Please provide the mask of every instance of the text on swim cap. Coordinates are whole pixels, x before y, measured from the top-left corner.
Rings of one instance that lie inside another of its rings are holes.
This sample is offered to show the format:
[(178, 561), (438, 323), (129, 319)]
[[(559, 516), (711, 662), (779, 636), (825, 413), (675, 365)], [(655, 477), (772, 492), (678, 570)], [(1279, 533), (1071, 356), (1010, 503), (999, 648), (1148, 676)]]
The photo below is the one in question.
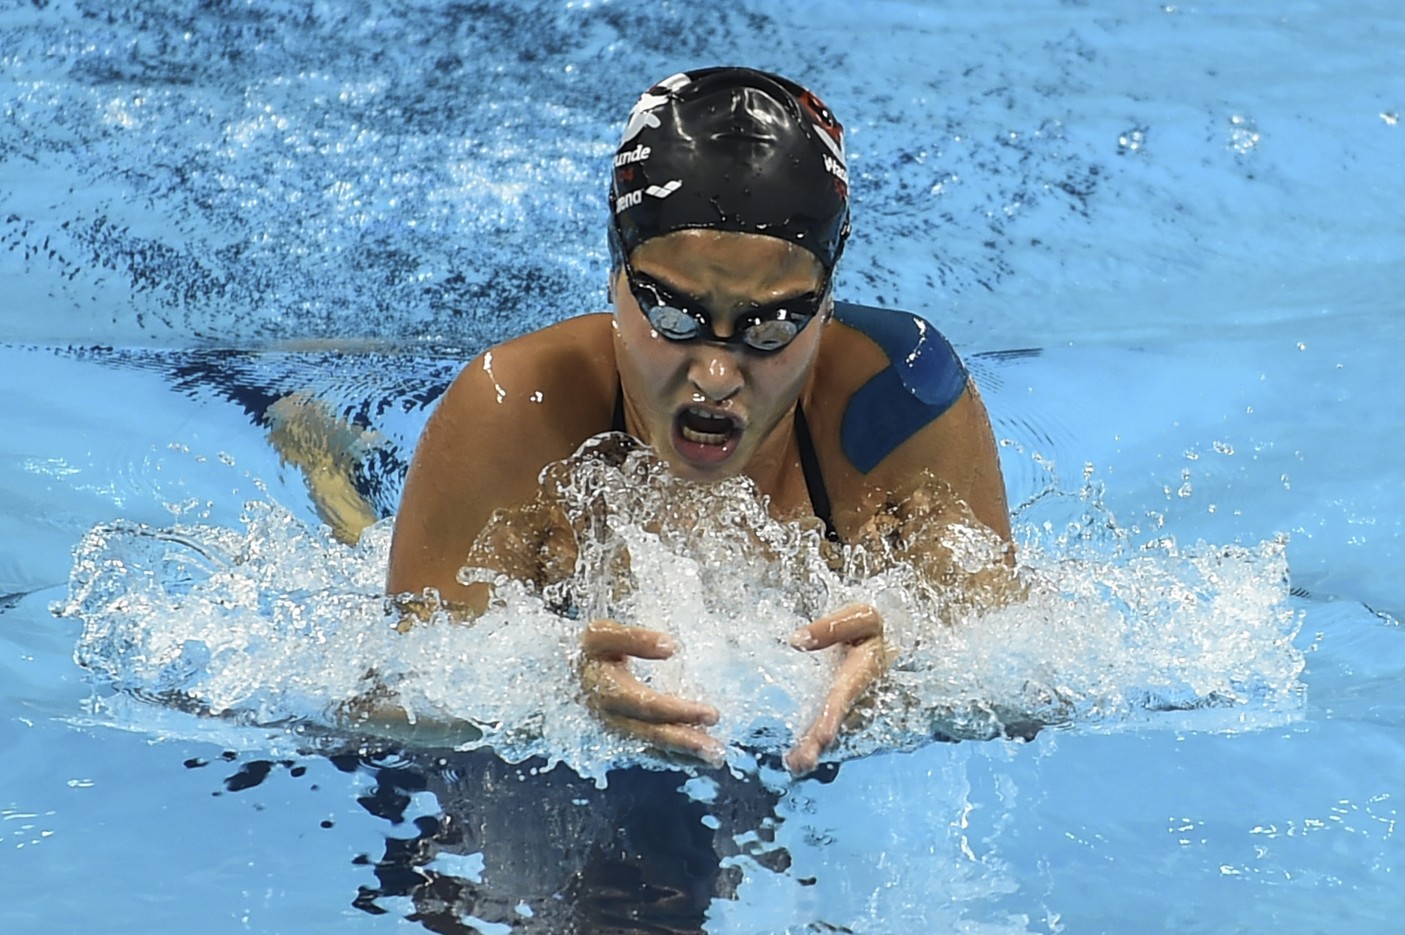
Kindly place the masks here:
[(846, 167), (840, 162), (828, 154), (823, 154), (823, 161), (826, 169), (842, 181), (847, 185), (849, 181)]
[(669, 181), (662, 185), (650, 185), (643, 189), (637, 189), (620, 195), (615, 201), (614, 212), (618, 214), (641, 203), (644, 194), (659, 199), (667, 198), (683, 186), (682, 180), (675, 179)]
[(642, 200), (643, 190), (635, 190), (623, 194), (616, 199), (615, 204), (615, 214), (620, 213), (631, 207), (638, 205)]
[(642, 144), (638, 144), (633, 150), (617, 154), (614, 161), (614, 167), (620, 167), (629, 164), (637, 163), (647, 160), (650, 156), (651, 152), (651, 148)]

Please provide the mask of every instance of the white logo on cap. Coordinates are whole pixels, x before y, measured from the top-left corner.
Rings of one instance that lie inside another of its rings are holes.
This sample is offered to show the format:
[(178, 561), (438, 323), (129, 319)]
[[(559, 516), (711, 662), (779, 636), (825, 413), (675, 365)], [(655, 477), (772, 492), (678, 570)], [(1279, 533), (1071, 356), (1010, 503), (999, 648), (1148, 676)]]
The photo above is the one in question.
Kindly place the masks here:
[(678, 73), (658, 83), (657, 87), (664, 89), (665, 94), (653, 94), (651, 89), (642, 95), (631, 110), (621, 141), (622, 147), (646, 128), (652, 129), (661, 126), (661, 121), (652, 111), (669, 100), (669, 92), (673, 92), (689, 83), (692, 79), (685, 73)]
[(614, 210), (617, 214), (640, 204), (645, 194), (658, 199), (666, 198), (682, 187), (682, 181), (676, 179), (668, 182), (661, 186), (653, 185), (627, 192), (616, 198)]
[(664, 184), (663, 186), (651, 185), (646, 188), (645, 192), (651, 196), (657, 198), (662, 199), (667, 197), (682, 187), (682, 181), (675, 179)]
[(823, 155), (823, 161), (826, 169), (842, 181), (847, 185), (849, 181), (846, 166), (840, 161), (835, 159), (827, 153)]
[(642, 162), (648, 160), (651, 154), (651, 147), (640, 144), (631, 150), (627, 150), (616, 155), (613, 165), (617, 168), (630, 164)]
[(642, 200), (643, 191), (639, 190), (635, 190), (630, 192), (627, 192), (617, 198), (615, 202), (615, 214), (621, 213), (631, 207), (638, 205)]

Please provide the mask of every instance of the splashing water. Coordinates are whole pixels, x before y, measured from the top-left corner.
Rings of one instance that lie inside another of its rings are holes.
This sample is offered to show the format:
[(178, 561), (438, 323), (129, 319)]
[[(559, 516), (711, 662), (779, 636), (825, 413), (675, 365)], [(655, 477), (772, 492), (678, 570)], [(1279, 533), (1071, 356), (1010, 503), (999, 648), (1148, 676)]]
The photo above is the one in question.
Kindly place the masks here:
[[(987, 738), (1053, 725), (1100, 729), (1159, 724), (1217, 730), (1265, 727), (1300, 715), (1302, 655), (1292, 644), (1301, 621), (1288, 607), (1287, 564), (1281, 539), (1246, 547), (1156, 541), (1135, 548), (1086, 486), (1082, 494), (1040, 497), (1017, 513), (1022, 599), (994, 608), (977, 606), (903, 561), (825, 542), (815, 522), (776, 522), (750, 481), (739, 478), (704, 487), (675, 479), (656, 455), (608, 435), (543, 473), (543, 495), (560, 506), (575, 532), (579, 550), (572, 573), (542, 587), (467, 567), (463, 579), (495, 581), (494, 604), (472, 624), (451, 622), (441, 611), (427, 624), (398, 633), (399, 614), (381, 593), (391, 531), (389, 519), (368, 529), (354, 548), (343, 545), (269, 500), (247, 503), (242, 530), (195, 524), (160, 528), (121, 522), (96, 527), (77, 546), (68, 599), (54, 610), (84, 623), (75, 658), (102, 681), (127, 694), (246, 723), (295, 725), (345, 734), (362, 730), (343, 713), (369, 692), (392, 692), (413, 725), (455, 724), (448, 736), (461, 748), (489, 746), (511, 762), (537, 754), (599, 779), (622, 763), (662, 764), (640, 743), (602, 730), (580, 702), (578, 633), (586, 620), (605, 616), (670, 633), (681, 649), (669, 660), (635, 663), (636, 674), (657, 689), (713, 703), (723, 716), (713, 733), (730, 744), (732, 766), (747, 769), (786, 748), (818, 710), (838, 660), (835, 652), (803, 653), (787, 645), (791, 630), (851, 601), (874, 604), (899, 655), (878, 687), (864, 700), (829, 758), (842, 759), (944, 739)], [(991, 563), (1001, 546), (987, 530), (954, 526), (942, 542), (958, 563)]]

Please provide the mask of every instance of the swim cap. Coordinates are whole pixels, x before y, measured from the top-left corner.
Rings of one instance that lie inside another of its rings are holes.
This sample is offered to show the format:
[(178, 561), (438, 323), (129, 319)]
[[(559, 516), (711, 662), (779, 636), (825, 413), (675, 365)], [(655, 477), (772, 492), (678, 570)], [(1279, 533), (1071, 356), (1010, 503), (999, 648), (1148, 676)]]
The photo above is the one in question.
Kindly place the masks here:
[(655, 85), (636, 102), (616, 153), (610, 195), (612, 214), (610, 244), (615, 265), (644, 241), (681, 229), (711, 229), (763, 234), (788, 240), (813, 253), (830, 272), (841, 255), (849, 231), (848, 180), (841, 125), (814, 93), (782, 77), (750, 68), (722, 67), (677, 74)]

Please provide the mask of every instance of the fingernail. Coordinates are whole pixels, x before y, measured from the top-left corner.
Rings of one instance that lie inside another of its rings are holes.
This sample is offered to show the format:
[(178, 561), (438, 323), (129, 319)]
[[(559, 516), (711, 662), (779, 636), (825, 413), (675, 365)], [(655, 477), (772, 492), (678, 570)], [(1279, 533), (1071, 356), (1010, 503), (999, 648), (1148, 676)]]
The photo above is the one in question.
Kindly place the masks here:
[(672, 655), (675, 652), (677, 647), (675, 642), (671, 637), (665, 636), (661, 636), (657, 641), (656, 645), (659, 652)]
[(803, 628), (792, 632), (789, 637), (789, 644), (794, 648), (802, 650), (807, 650), (813, 648), (816, 644), (816, 640), (813, 634), (807, 628)]

